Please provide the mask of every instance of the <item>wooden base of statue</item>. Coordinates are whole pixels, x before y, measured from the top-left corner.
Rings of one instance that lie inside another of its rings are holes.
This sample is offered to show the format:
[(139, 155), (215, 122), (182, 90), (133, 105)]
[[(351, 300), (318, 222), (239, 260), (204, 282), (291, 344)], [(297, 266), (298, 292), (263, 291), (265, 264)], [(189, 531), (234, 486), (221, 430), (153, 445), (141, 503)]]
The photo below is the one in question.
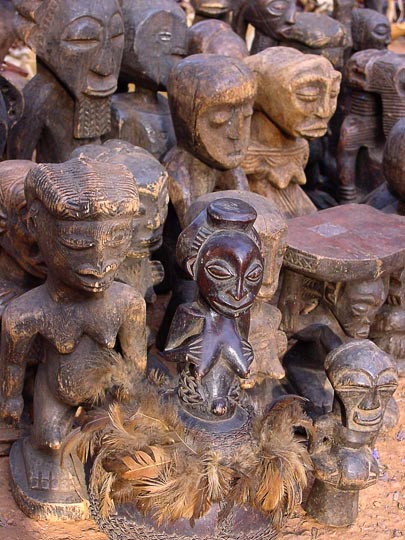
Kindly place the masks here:
[(11, 489), (15, 500), (20, 509), (30, 518), (43, 521), (77, 521), (89, 518), (87, 494), (85, 483), (83, 466), (77, 458), (68, 457), (62, 469), (60, 462), (60, 453), (51, 455), (34, 449), (28, 437), (13, 443), (10, 453)]
[[(220, 521), (219, 516), (221, 509), (218, 505), (213, 506), (206, 516), (196, 521), (193, 528), (190, 524), (189, 520), (181, 519), (172, 524), (158, 527), (155, 521), (143, 515), (132, 504), (124, 504), (116, 507), (116, 513), (107, 519), (102, 519), (98, 512), (93, 512), (92, 516), (101, 530), (112, 540), (158, 540), (175, 538), (179, 540), (200, 540), (205, 537), (214, 540), (225, 540), (231, 538), (235, 540), (274, 540), (280, 536), (271, 526), (270, 521), (257, 512), (250, 509), (240, 508), (233, 509), (224, 521)], [(90, 497), (90, 503), (92, 511), (97, 505), (97, 493)]]
[(321, 481), (316, 478), (304, 507), (306, 512), (320, 523), (334, 527), (342, 527), (350, 525), (357, 519), (358, 511), (359, 491), (345, 491), (338, 489), (331, 485)]

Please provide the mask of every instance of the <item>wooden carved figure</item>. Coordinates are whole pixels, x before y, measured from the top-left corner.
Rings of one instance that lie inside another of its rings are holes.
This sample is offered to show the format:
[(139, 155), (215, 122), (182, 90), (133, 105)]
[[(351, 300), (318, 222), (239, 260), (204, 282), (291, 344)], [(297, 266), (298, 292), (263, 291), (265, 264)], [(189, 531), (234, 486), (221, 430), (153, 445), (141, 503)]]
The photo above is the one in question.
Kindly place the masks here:
[(383, 14), (371, 9), (361, 8), (356, 8), (352, 10), (352, 51), (356, 52), (369, 49), (385, 50), (391, 41), (391, 31), (388, 19)]
[(247, 155), (242, 164), (244, 170), (248, 177), (250, 189), (272, 200), (284, 216), (288, 218), (314, 212), (315, 207), (300, 187), (306, 180), (304, 169), (309, 157), (308, 141), (326, 134), (328, 122), (335, 111), (341, 76), (325, 58), (304, 54), (294, 49), (283, 47), (274, 47), (247, 58), (245, 62), (256, 74), (258, 81), (258, 91), (254, 106), (255, 110), (252, 121), (251, 138)]
[(395, 123), (405, 116), (405, 97), (402, 82), (405, 72), (405, 56), (386, 50), (370, 50), (356, 52), (346, 65), (346, 78), (347, 84), (352, 91), (350, 109), (342, 125), (337, 155), (337, 168), (341, 202), (349, 202), (362, 197), (383, 183), (382, 166), (382, 156), (385, 140)]
[(253, 102), (256, 90), (255, 78), (249, 69), (240, 60), (224, 56), (199, 54), (188, 57), (178, 64), (171, 72), (168, 83), (169, 102), (178, 144), (165, 157), (163, 162), (169, 174), (169, 195), (180, 223), (184, 226), (184, 216), (191, 203), (201, 195), (212, 192), (216, 189), (248, 189), (247, 179), (240, 166), (248, 149)]
[(309, 449), (314, 466), (315, 481), (304, 507), (312, 517), (327, 525), (340, 527), (350, 525), (357, 518), (359, 491), (376, 483), (379, 475), (379, 465), (373, 454), (374, 446), (383, 422), (385, 409), (398, 384), (398, 377), (392, 358), (367, 339), (346, 343), (331, 351), (325, 359), (325, 370), (334, 392), (332, 412), (315, 420), (315, 433), (310, 439)]
[(27, 355), (34, 340), (41, 340), (40, 355), (34, 394), (34, 421), (30, 437), (19, 441), (12, 447), (10, 459), (13, 492), (22, 510), (36, 519), (80, 519), (88, 513), (79, 471), (70, 460), (62, 469), (60, 449), (63, 440), (69, 432), (78, 406), (91, 406), (111, 394), (123, 400), (129, 392), (133, 381), (142, 377), (146, 363), (145, 318), (144, 302), (139, 293), (129, 286), (114, 281), (120, 265), (124, 260), (130, 247), (134, 220), (139, 208), (139, 198), (133, 175), (124, 167), (78, 158), (60, 165), (42, 164), (32, 168), (24, 182), (30, 226), (47, 268), (46, 282), (11, 302), (3, 314), (0, 363), (2, 376), (0, 408), (1, 417), (8, 422), (18, 422), (22, 411), (23, 402), (21, 394)]
[(32, 3), (25, 0), (14, 0), (18, 12), (17, 29), (21, 38), (36, 52), (38, 62), (37, 75), (24, 87), (25, 109), (22, 117), (11, 133), (8, 148), (8, 158), (32, 159), (35, 149), (37, 162), (61, 162), (67, 160), (75, 147), (97, 139), (111, 130), (111, 96), (117, 88), (117, 80), (124, 44), (124, 27), (119, 0), (77, 2), (53, 0), (36, 0)]
[(225, 22), (214, 19), (202, 21), (194, 25), (189, 29), (188, 36), (188, 54), (218, 54), (232, 57), (240, 59), (246, 58), (249, 54), (246, 42), (232, 30), (232, 28)]
[(87, 145), (74, 150), (72, 157), (86, 155), (100, 162), (121, 164), (126, 166), (134, 176), (138, 189), (141, 208), (140, 214), (134, 222), (134, 229), (131, 241), (131, 245), (126, 258), (119, 268), (116, 279), (132, 286), (139, 291), (148, 303), (153, 301), (155, 297), (153, 287), (161, 282), (164, 276), (164, 271), (160, 261), (151, 260), (152, 254), (162, 245), (163, 226), (167, 215), (168, 201), (167, 174), (162, 165), (148, 152), (125, 141), (112, 139), (107, 141), (102, 145)]
[(286, 335), (280, 330), (281, 314), (276, 307), (270, 303), (278, 287), (279, 277), (286, 245), (287, 224), (271, 201), (257, 194), (250, 192), (229, 190), (216, 192), (202, 196), (190, 207), (186, 217), (188, 223), (192, 222), (203, 209), (207, 212), (207, 205), (216, 200), (231, 197), (242, 201), (251, 205), (257, 213), (255, 228), (259, 236), (264, 263), (262, 284), (252, 308), (250, 318), (249, 341), (252, 346), (255, 358), (251, 368), (251, 374), (248, 380), (240, 381), (245, 389), (266, 378), (277, 379), (283, 378), (285, 373), (281, 363), (281, 359), (286, 351)]
[[(146, 149), (159, 160), (176, 143), (169, 108), (167, 101), (158, 91), (166, 89), (167, 79), (171, 68), (187, 54), (187, 31), (186, 16), (175, 0), (160, 0), (154, 3), (147, 0), (124, 0), (122, 4), (125, 29), (125, 44), (119, 79), (120, 92), (112, 98), (112, 129), (109, 138), (119, 138)], [(135, 92), (127, 92), (129, 83), (136, 83)]]

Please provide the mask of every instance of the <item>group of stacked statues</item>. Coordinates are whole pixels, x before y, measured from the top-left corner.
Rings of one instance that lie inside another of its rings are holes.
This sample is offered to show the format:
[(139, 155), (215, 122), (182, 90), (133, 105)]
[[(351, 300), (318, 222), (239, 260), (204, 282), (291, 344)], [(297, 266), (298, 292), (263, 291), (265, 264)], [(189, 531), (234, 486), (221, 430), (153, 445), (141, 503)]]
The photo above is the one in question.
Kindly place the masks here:
[(190, 27), (184, 3), (171, 0), (0, 0), (0, 61), (17, 37), (36, 53), (37, 75), (20, 87), (0, 76), (0, 452), (15, 433), (10, 452), (11, 488), (18, 505), (32, 519), (81, 520), (91, 515), (110, 539), (202, 538), (259, 540), (281, 537), (284, 520), (300, 502), (308, 514), (325, 525), (347, 526), (357, 519), (359, 492), (377, 481), (380, 467), (374, 449), (379, 432), (396, 424), (399, 409), (393, 397), (400, 376), (405, 376), (405, 56), (389, 51), (390, 29), (386, 16), (348, 1), (336, 0), (332, 15), (299, 11), (294, 0), (194, 0), (194, 23)]

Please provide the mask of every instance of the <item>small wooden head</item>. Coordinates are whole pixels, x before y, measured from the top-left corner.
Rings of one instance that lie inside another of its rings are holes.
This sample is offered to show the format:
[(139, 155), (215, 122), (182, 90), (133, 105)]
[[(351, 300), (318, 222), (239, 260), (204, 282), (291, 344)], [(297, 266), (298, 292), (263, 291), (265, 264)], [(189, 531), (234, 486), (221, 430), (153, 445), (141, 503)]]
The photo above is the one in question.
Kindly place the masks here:
[(248, 57), (244, 62), (254, 71), (258, 79), (258, 90), (254, 108), (261, 111), (289, 136), (311, 139), (322, 136), (326, 133), (328, 123), (336, 108), (341, 78), (340, 73), (334, 70), (330, 62), (321, 56), (304, 54), (294, 49), (285, 47), (274, 47), (265, 50), (253, 56)]
[(159, 2), (150, 2), (150, 0), (122, 0), (125, 29), (125, 45), (120, 77), (127, 82), (134, 82), (139, 85), (153, 90), (165, 89), (170, 70), (187, 52), (187, 28), (186, 15), (175, 0), (159, 0)]
[(340, 346), (329, 353), (325, 360), (325, 367), (327, 375), (335, 392), (335, 398), (339, 403), (341, 411), (341, 419), (344, 426), (350, 430), (357, 432), (373, 433), (378, 432), (382, 425), (386, 406), (398, 386), (398, 377), (394, 362), (391, 357), (380, 349), (372, 342), (368, 340), (361, 340), (347, 343)]
[(261, 32), (265, 35), (277, 41), (281, 40), (288, 37), (290, 27), (295, 24), (297, 8), (295, 0), (249, 0), (247, 3), (247, 8), (244, 13), (245, 19)]
[(188, 55), (204, 53), (207, 54), (217, 54), (242, 59), (248, 56), (249, 52), (245, 41), (233, 31), (230, 25), (221, 20), (209, 19), (200, 22), (194, 25), (189, 29), (188, 38)]
[(217, 169), (231, 169), (240, 165), (248, 148), (250, 136), (250, 125), (256, 88), (255, 78), (249, 69), (239, 60), (223, 56), (198, 54), (189, 57), (180, 62), (171, 72), (168, 83), (169, 102), (178, 144), (203, 162)]

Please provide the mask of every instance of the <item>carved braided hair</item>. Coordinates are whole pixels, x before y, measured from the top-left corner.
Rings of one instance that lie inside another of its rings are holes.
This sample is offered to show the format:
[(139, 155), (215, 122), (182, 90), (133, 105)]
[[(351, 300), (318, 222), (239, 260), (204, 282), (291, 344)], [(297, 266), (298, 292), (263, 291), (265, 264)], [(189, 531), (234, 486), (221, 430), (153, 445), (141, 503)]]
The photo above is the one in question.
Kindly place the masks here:
[(32, 207), (35, 201), (39, 201), (47, 211), (58, 219), (75, 220), (89, 220), (107, 216), (122, 216), (135, 217), (139, 210), (139, 198), (138, 191), (134, 177), (128, 169), (121, 165), (96, 162), (84, 156), (59, 164), (39, 164), (30, 171), (25, 181), (25, 192), (28, 208)]

